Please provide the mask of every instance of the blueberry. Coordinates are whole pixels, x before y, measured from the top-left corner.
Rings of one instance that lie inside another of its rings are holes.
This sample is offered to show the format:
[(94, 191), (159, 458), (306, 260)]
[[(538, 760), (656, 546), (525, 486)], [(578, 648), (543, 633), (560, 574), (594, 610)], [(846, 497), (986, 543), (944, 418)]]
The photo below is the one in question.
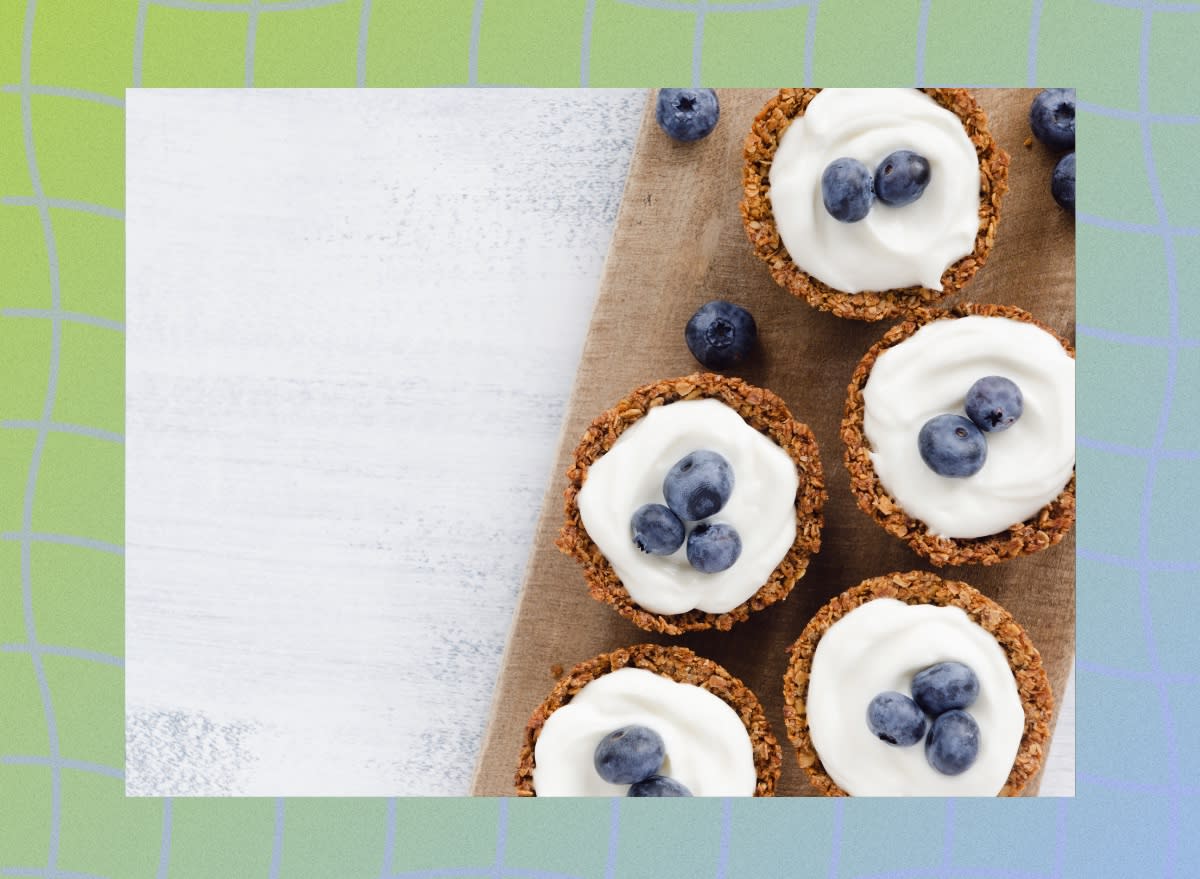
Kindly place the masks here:
[(656, 120), (664, 132), (674, 139), (681, 141), (695, 141), (707, 136), (715, 127), (719, 118), (719, 102), (715, 91), (711, 89), (690, 89), (664, 88), (659, 90), (656, 108)]
[(693, 356), (707, 369), (724, 369), (743, 361), (753, 349), (757, 338), (757, 327), (751, 314), (744, 307), (722, 300), (714, 300), (703, 305), (689, 320), (685, 329), (685, 341)]
[(976, 381), (967, 392), (965, 399), (965, 410), (969, 419), (984, 432), (1000, 432), (1008, 429), (1020, 418), (1023, 411), (1023, 396), (1018, 386), (1009, 379), (1001, 376), (986, 376)]
[(655, 555), (671, 555), (683, 544), (685, 529), (679, 518), (666, 506), (659, 504), (645, 504), (635, 512), (631, 521), (634, 544), (643, 552)]
[(665, 758), (665, 746), (663, 740), (655, 731), (641, 725), (630, 725), (618, 729), (605, 736), (595, 748), (594, 763), (597, 772), (605, 781), (615, 784), (632, 784), (646, 779), (658, 772)]
[(949, 710), (966, 708), (974, 703), (979, 693), (979, 681), (973, 671), (963, 663), (951, 661), (936, 664), (925, 669), (915, 675), (911, 685), (913, 698), (923, 711), (935, 717)]
[(871, 172), (863, 163), (851, 158), (844, 157), (835, 160), (825, 168), (821, 181), (822, 196), (825, 208), (837, 220), (848, 223), (860, 221), (869, 213), (875, 196)]
[(690, 564), (699, 571), (706, 573), (716, 573), (730, 568), (738, 559), (742, 550), (741, 538), (733, 527), (723, 523), (707, 523), (697, 526), (687, 537), (687, 557)]
[(718, 453), (708, 450), (697, 450), (680, 459), (668, 472), (663, 483), (663, 492), (667, 505), (677, 516), (686, 521), (699, 521), (713, 515), (723, 508), (728, 501), (734, 485), (734, 473), (728, 461)]
[(1054, 198), (1060, 206), (1074, 214), (1075, 210), (1076, 156), (1072, 151), (1061, 158), (1052, 172), (1051, 191)]
[(1075, 146), (1075, 111), (1076, 97), (1074, 89), (1055, 88), (1043, 90), (1035, 98), (1030, 108), (1029, 119), (1033, 133), (1037, 139), (1054, 150), (1073, 150)]
[(923, 460), (934, 472), (947, 477), (969, 477), (981, 469), (987, 457), (986, 440), (979, 428), (969, 419), (960, 415), (943, 414), (930, 419), (920, 430), (918, 438), (918, 449)]
[(931, 174), (930, 164), (923, 156), (908, 150), (899, 150), (886, 157), (877, 168), (874, 177), (874, 189), (876, 197), (884, 204), (897, 207), (909, 204), (921, 196), (930, 180)]
[(946, 775), (958, 775), (970, 767), (976, 759), (979, 749), (980, 731), (977, 723), (969, 713), (960, 709), (953, 709), (940, 715), (934, 720), (925, 743), (925, 758), (935, 770)]
[(874, 697), (867, 707), (867, 724), (873, 735), (883, 741), (893, 745), (908, 746), (917, 743), (925, 735), (927, 722), (925, 716), (911, 698), (895, 691), (885, 691)]
[(692, 793), (686, 786), (675, 780), (661, 775), (654, 775), (644, 780), (633, 784), (627, 793), (628, 797), (693, 797)]

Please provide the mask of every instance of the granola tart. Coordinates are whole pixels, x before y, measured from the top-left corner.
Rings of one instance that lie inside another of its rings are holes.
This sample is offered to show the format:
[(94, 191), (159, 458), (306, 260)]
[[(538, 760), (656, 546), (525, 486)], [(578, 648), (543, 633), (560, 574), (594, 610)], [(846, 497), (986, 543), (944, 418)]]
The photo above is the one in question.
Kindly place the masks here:
[(858, 506), (888, 533), (906, 542), (913, 550), (936, 566), (974, 564), (991, 565), (1048, 548), (1061, 542), (1074, 524), (1076, 507), (1074, 470), (1060, 493), (1030, 517), (988, 536), (968, 538), (938, 536), (924, 523), (906, 512), (898, 501), (884, 489), (876, 473), (864, 427), (865, 402), (863, 392), (873, 367), (882, 352), (905, 341), (922, 327), (934, 321), (969, 316), (1002, 317), (1034, 325), (1054, 338), (1071, 358), (1075, 357), (1074, 348), (1066, 339), (1025, 311), (1012, 306), (964, 303), (945, 310), (917, 309), (902, 322), (891, 328), (862, 358), (852, 375), (840, 433), (845, 447), (844, 461)]
[(677, 682), (696, 686), (717, 697), (734, 710), (749, 737), (756, 777), (755, 796), (773, 796), (781, 771), (782, 751), (759, 702), (751, 690), (721, 666), (685, 648), (642, 644), (605, 653), (580, 663), (560, 678), (551, 692), (532, 714), (526, 726), (514, 780), (516, 796), (537, 796), (534, 788), (535, 748), (547, 719), (557, 710), (567, 704), (588, 684), (611, 672), (626, 668), (643, 669)]
[(895, 599), (909, 605), (928, 604), (961, 608), (973, 622), (992, 635), (1004, 653), (1016, 682), (1017, 691), (1025, 716), (1015, 760), (998, 796), (1018, 796), (1040, 771), (1048, 745), (1054, 697), (1038, 651), (1022, 627), (1001, 606), (964, 582), (945, 580), (930, 572), (914, 571), (871, 578), (833, 598), (815, 614), (790, 649), (790, 661), (784, 679), (784, 718), (787, 734), (812, 786), (824, 796), (849, 796), (830, 776), (812, 742), (807, 705), (813, 658), (818, 644), (831, 626), (859, 607), (880, 598)]
[(770, 198), (770, 173), (778, 145), (789, 124), (802, 115), (820, 88), (781, 89), (759, 112), (744, 143), (743, 189), (744, 197), (740, 207), (745, 229), (756, 255), (766, 263), (775, 282), (812, 306), (844, 318), (873, 321), (901, 316), (912, 309), (957, 293), (986, 261), (994, 241), (1003, 196), (1007, 190), (1009, 156), (992, 138), (985, 114), (969, 91), (961, 88), (922, 88), (937, 104), (958, 116), (980, 162), (979, 221), (973, 250), (947, 267), (941, 277), (941, 291), (919, 285), (887, 290), (849, 293), (834, 289), (797, 266), (780, 238)]
[[(819, 550), (823, 503), (827, 498), (817, 444), (811, 429), (793, 418), (785, 403), (775, 394), (737, 379), (704, 372), (657, 382), (638, 388), (595, 419), (582, 437), (566, 475), (565, 521), (555, 545), (582, 565), (590, 594), (642, 629), (673, 635), (705, 629), (729, 630), (733, 624), (747, 619), (750, 613), (785, 599), (807, 568), (810, 556)], [(749, 426), (781, 448), (794, 465), (799, 484), (793, 500), (787, 496), (795, 518), (795, 535), (786, 553), (755, 592), (732, 609), (717, 614), (694, 609), (679, 613), (655, 613), (640, 606), (585, 528), (578, 499), (593, 465), (611, 449), (624, 432), (656, 407), (702, 399), (717, 400), (729, 407)]]

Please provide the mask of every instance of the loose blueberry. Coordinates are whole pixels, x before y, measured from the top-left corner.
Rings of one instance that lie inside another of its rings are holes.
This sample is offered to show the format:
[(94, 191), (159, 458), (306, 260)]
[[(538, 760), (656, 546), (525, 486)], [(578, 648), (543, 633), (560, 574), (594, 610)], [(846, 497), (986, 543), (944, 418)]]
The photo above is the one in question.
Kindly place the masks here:
[(684, 525), (670, 509), (660, 504), (646, 504), (635, 511), (631, 521), (634, 544), (643, 552), (654, 555), (669, 555), (675, 552), (683, 543), (685, 535)]
[(1076, 167), (1076, 154), (1071, 152), (1061, 158), (1052, 172), (1051, 191), (1054, 198), (1059, 205), (1073, 214), (1075, 213)]
[(1043, 90), (1035, 98), (1030, 109), (1029, 120), (1034, 136), (1053, 150), (1073, 150), (1075, 146), (1075, 110), (1076, 98), (1074, 89), (1055, 88)]
[(978, 472), (986, 461), (987, 449), (986, 440), (979, 428), (969, 419), (960, 415), (942, 414), (931, 419), (919, 430), (918, 447), (921, 457), (930, 469), (942, 476), (959, 478), (968, 477)]
[(725, 506), (732, 492), (734, 484), (734, 473), (728, 461), (718, 453), (708, 450), (697, 450), (680, 459), (668, 472), (663, 483), (663, 493), (670, 510), (685, 521), (699, 521), (713, 515)]
[(715, 91), (711, 89), (689, 89), (665, 88), (659, 90), (656, 107), (656, 120), (665, 133), (678, 141), (695, 141), (707, 136), (715, 127), (719, 118), (719, 102)]
[(665, 758), (665, 746), (663, 740), (655, 731), (641, 725), (630, 725), (618, 729), (605, 736), (597, 746), (594, 755), (595, 769), (604, 780), (613, 784), (631, 784), (642, 781), (657, 773)]
[(965, 411), (969, 419), (984, 432), (1000, 432), (1008, 429), (1021, 417), (1023, 410), (1023, 396), (1018, 386), (1009, 379), (1001, 376), (986, 376), (975, 382), (968, 391), (965, 398)]
[(690, 564), (699, 571), (706, 573), (716, 573), (730, 568), (738, 559), (742, 550), (741, 539), (734, 528), (724, 523), (705, 523), (698, 526), (687, 536), (687, 557)]
[(973, 671), (963, 663), (951, 661), (935, 664), (914, 675), (911, 686), (914, 701), (923, 711), (935, 717), (953, 709), (964, 709), (973, 704), (979, 693), (979, 681)]
[(757, 339), (757, 326), (752, 316), (744, 307), (722, 300), (714, 300), (703, 305), (689, 320), (685, 329), (685, 339), (687, 346), (695, 358), (708, 369), (725, 369), (738, 363), (747, 357), (754, 347)]
[(873, 735), (883, 741), (893, 745), (908, 746), (917, 743), (925, 735), (927, 723), (925, 716), (912, 699), (898, 692), (886, 691), (877, 695), (869, 704), (867, 710), (867, 724)]
[(980, 730), (974, 718), (966, 711), (955, 709), (943, 713), (934, 720), (925, 743), (925, 758), (935, 770), (946, 775), (958, 775), (970, 767), (978, 756), (980, 737)]
[(693, 797), (692, 793), (686, 786), (671, 778), (659, 775), (653, 775), (645, 780), (632, 785), (627, 793), (628, 797)]
[(849, 223), (856, 222), (867, 216), (875, 199), (875, 195), (871, 172), (863, 163), (851, 158), (844, 157), (835, 160), (827, 166), (823, 173), (821, 183), (823, 202), (826, 209), (836, 220)]
[(930, 180), (931, 174), (930, 164), (923, 156), (908, 150), (899, 150), (886, 157), (876, 170), (874, 177), (874, 189), (876, 197), (883, 203), (895, 207), (906, 205), (918, 199), (924, 191)]

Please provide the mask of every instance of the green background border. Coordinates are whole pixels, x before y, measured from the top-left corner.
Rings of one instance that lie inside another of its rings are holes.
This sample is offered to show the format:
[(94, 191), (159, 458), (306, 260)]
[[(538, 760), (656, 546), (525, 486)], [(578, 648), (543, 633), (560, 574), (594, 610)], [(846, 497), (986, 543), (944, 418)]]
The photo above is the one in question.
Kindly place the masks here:
[[(795, 875), (900, 879), (910, 877), (1200, 876), (1198, 749), (1183, 746), (1200, 726), (1200, 691), (1193, 621), (1200, 559), (1192, 513), (1200, 456), (1200, 306), (1190, 301), (1200, 282), (1200, 208), (1195, 157), (1200, 154), (1200, 4), (1078, 0), (991, 4), (924, 0), (705, 2), (701, 0), (237, 0), (0, 0), (0, 875), (42, 877), (363, 876), (621, 877)], [(470, 800), (139, 800), (123, 797), (123, 107), (128, 86), (230, 86), (637, 85), (686, 82), (721, 85), (838, 84), (1078, 85), (1082, 140), (1078, 225), (1080, 390), (1078, 415), (1080, 484), (1077, 799), (1044, 801), (699, 801), (667, 803)]]

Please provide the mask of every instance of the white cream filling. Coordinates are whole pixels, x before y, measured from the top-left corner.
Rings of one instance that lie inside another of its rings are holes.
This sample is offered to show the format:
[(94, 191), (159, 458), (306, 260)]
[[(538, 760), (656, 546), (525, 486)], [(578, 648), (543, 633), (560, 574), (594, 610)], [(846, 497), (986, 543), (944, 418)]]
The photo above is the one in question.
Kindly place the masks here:
[[(916, 89), (823, 89), (810, 102), (803, 115), (792, 121), (779, 142), (769, 176), (772, 211), (783, 242), (796, 265), (834, 289), (849, 293), (887, 290), (917, 285), (941, 291), (941, 276), (949, 266), (972, 251), (979, 224), (980, 173), (977, 155), (958, 117)], [(901, 148), (916, 152), (930, 161), (931, 179), (921, 197), (906, 206), (891, 207), (876, 200), (866, 218), (854, 223), (839, 222), (825, 210), (820, 183), (825, 169), (836, 158), (849, 157), (863, 162), (872, 173), (884, 158)]]
[[(675, 402), (654, 408), (622, 433), (611, 449), (591, 465), (577, 501), (586, 532), (608, 560), (637, 605), (653, 613), (676, 614), (696, 609), (719, 614), (739, 606), (763, 585), (790, 548), (796, 536), (795, 501), (800, 480), (794, 463), (782, 448), (750, 426), (733, 409), (714, 399)], [(709, 449), (726, 457), (734, 472), (734, 487), (727, 505), (707, 521), (727, 523), (736, 529), (742, 541), (742, 554), (730, 568), (717, 573), (703, 573), (691, 567), (686, 556), (686, 542), (671, 556), (655, 556), (641, 552), (632, 541), (631, 517), (639, 507), (648, 503), (664, 504), (662, 481), (674, 463), (697, 449)]]
[[(994, 534), (1028, 519), (1061, 492), (1071, 477), (1075, 462), (1075, 361), (1052, 335), (1032, 324), (1006, 318), (970, 316), (927, 323), (909, 338), (879, 354), (864, 388), (864, 432), (871, 449), (871, 461), (881, 485), (909, 515), (925, 523), (932, 534), (954, 538), (973, 538)], [(1015, 382), (1023, 394), (1023, 415), (1006, 431), (986, 433), (987, 459), (981, 470), (968, 478), (944, 478), (930, 469), (919, 455), (917, 437), (926, 420), (943, 413), (964, 414), (965, 394), (977, 379), (990, 375), (1004, 376)]]
[(604, 675), (587, 684), (571, 701), (551, 714), (539, 734), (534, 753), (533, 787), (538, 796), (625, 796), (629, 786), (609, 784), (594, 769), (594, 752), (601, 739), (622, 726), (637, 724), (653, 729), (664, 741), (667, 757), (660, 772), (685, 785), (696, 796), (754, 796), (757, 780), (750, 737), (736, 712), (718, 697), (695, 685), (679, 683), (645, 669), (623, 668)]
[[(1018, 753), (1025, 715), (1017, 686), (1004, 652), (993, 636), (974, 622), (960, 608), (907, 604), (894, 599), (875, 599), (851, 611), (825, 631), (814, 654), (806, 706), (812, 742), (828, 775), (846, 792), (856, 796), (996, 796), (1004, 785)], [(978, 700), (966, 709), (980, 726), (980, 747), (976, 761), (959, 776), (944, 776), (927, 763), (923, 741), (910, 746), (892, 746), (873, 736), (866, 723), (867, 705), (879, 693), (890, 689), (911, 696), (911, 679), (917, 672), (942, 661), (962, 661), (974, 671), (981, 685)]]

